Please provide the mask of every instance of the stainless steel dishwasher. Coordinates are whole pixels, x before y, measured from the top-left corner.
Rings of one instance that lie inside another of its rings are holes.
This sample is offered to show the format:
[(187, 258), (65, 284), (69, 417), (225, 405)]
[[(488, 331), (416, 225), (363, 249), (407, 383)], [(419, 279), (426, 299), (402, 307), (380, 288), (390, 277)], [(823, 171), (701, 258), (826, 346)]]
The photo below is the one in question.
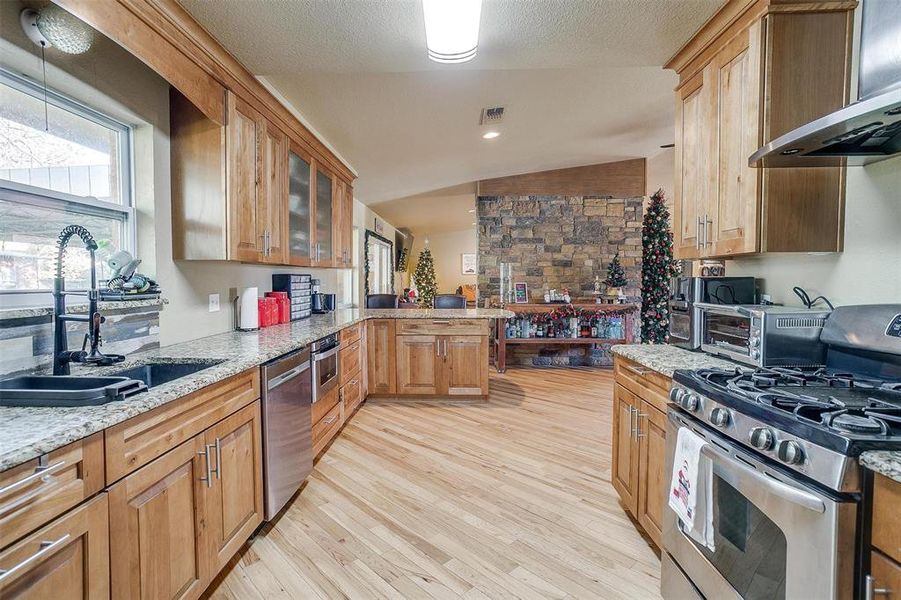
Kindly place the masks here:
[(262, 365), (262, 411), (265, 507), (264, 518), (269, 521), (285, 506), (311, 472), (313, 465), (311, 419), (312, 393), (312, 376), (309, 346), (296, 351)]

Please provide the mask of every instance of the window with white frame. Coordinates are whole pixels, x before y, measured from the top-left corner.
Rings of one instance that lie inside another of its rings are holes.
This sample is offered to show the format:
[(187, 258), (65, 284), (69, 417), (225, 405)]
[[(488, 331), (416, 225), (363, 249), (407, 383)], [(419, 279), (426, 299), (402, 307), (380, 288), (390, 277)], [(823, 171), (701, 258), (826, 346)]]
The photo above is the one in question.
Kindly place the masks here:
[[(132, 248), (134, 239), (131, 172), (131, 127), (49, 89), (45, 94), (43, 87), (0, 68), (0, 292), (39, 292), (51, 289), (54, 275), (57, 236), (66, 225), (79, 224), (90, 230), (102, 250)], [(66, 287), (73, 289), (88, 288), (89, 261), (87, 252), (78, 252), (73, 244), (73, 251), (66, 253)]]

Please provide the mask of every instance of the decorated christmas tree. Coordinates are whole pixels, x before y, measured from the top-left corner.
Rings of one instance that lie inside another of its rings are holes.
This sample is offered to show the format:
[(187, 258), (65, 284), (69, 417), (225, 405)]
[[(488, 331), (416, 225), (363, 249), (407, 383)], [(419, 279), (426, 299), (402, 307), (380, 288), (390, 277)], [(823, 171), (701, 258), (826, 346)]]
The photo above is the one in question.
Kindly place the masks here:
[(620, 262), (618, 253), (617, 252), (607, 268), (607, 276), (604, 282), (608, 287), (615, 288), (621, 288), (626, 286), (627, 282), (624, 269)]
[(641, 322), (641, 337), (643, 343), (666, 343), (668, 335), (668, 321), (669, 279), (675, 272), (672, 252), (673, 238), (669, 222), (669, 212), (665, 204), (665, 194), (660, 188), (652, 197), (644, 217), (642, 229), (642, 242), (643, 250), (641, 295), (642, 299)]
[(425, 247), (420, 254), (418, 260), (413, 276), (418, 293), (418, 301), (421, 307), (426, 308), (432, 308), (433, 299), (437, 292), (437, 284), (432, 255), (429, 249)]

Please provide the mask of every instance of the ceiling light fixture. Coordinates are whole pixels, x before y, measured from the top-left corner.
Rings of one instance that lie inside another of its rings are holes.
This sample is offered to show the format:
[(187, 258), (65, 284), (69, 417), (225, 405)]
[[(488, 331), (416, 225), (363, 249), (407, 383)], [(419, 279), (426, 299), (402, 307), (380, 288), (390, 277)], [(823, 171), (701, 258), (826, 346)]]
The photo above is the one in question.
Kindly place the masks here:
[(422, 0), (425, 24), (428, 55), (431, 60), (442, 63), (462, 63), (473, 59), (476, 55), (477, 50), (482, 0)]
[(27, 36), (36, 44), (43, 48), (52, 47), (67, 54), (81, 54), (89, 51), (94, 39), (93, 30), (85, 23), (57, 5), (50, 4), (39, 10), (25, 8), (20, 14), (20, 21)]
[(496, 131), (488, 131), (482, 135), (483, 139), (493, 139), (499, 137), (500, 133)]

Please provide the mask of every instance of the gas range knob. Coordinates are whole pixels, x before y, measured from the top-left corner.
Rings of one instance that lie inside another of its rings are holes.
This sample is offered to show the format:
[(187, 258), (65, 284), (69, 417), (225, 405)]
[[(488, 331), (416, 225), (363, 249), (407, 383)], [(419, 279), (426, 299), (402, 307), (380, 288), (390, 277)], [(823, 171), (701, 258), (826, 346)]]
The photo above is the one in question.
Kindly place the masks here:
[(755, 448), (762, 451), (771, 450), (775, 444), (775, 435), (772, 429), (764, 427), (755, 427), (750, 432), (749, 436), (751, 445)]
[(756, 349), (752, 349), (754, 350), (751, 350), (750, 355), (752, 359), (756, 360), (760, 358), (760, 351)]
[(696, 394), (690, 393), (686, 393), (682, 398), (681, 405), (686, 411), (693, 412), (697, 411), (700, 405), (700, 397)]
[(777, 454), (779, 459), (783, 462), (792, 465), (803, 463), (805, 457), (803, 448), (798, 442), (787, 440), (781, 442), (778, 447)]
[(760, 343), (760, 341), (759, 337), (755, 336), (751, 336), (749, 339), (749, 345), (753, 348), (759, 347)]
[(729, 425), (731, 421), (731, 414), (729, 410), (725, 408), (715, 408), (711, 413), (711, 422), (718, 427), (725, 427)]
[(676, 403), (680, 403), (681, 399), (686, 393), (684, 389), (676, 387), (671, 389), (670, 396), (671, 400)]

